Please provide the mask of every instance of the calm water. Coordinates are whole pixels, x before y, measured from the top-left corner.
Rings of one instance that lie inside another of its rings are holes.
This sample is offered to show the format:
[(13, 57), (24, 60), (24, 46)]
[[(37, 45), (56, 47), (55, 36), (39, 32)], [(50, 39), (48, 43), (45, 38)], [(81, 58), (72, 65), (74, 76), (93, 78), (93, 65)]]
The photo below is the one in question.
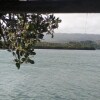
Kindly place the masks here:
[(34, 65), (26, 64), (22, 65), (20, 70), (17, 70), (12, 60), (13, 58), (11, 54), (6, 51), (0, 50), (0, 100), (100, 100), (100, 51), (98, 50), (93, 51), (67, 50), (36, 50), (37, 54), (34, 59), (35, 59), (35, 63)]

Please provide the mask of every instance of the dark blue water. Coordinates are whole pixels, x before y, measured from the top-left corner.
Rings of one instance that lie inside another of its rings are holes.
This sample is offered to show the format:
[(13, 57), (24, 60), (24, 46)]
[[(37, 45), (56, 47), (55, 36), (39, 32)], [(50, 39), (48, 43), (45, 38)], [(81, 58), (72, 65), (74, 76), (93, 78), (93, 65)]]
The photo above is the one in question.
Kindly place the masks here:
[(35, 63), (34, 65), (28, 64), (24, 64), (22, 65), (20, 70), (18, 70), (15, 66), (13, 60), (12, 62), (13, 57), (11, 54), (4, 50), (0, 50), (0, 100), (100, 100), (100, 51), (98, 50), (91, 51), (69, 50), (36, 50), (37, 55), (34, 57)]

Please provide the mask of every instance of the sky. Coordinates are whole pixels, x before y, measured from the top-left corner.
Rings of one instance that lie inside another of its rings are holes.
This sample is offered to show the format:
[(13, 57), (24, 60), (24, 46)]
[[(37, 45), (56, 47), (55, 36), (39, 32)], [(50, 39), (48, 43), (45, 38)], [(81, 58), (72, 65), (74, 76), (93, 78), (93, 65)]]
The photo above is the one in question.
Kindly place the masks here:
[(62, 21), (59, 25), (59, 27), (56, 31), (55, 29), (55, 33), (81, 33), (85, 34), (83, 33), (88, 34), (100, 34), (100, 13), (61, 13), (57, 14), (54, 14), (55, 16), (60, 18)]

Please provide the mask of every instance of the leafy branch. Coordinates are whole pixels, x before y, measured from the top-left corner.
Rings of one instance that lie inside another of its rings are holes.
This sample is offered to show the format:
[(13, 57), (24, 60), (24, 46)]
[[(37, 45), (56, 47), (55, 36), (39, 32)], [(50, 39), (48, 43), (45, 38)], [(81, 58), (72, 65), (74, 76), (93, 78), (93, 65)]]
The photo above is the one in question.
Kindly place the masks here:
[(5, 49), (5, 48), (10, 52), (12, 53), (15, 58), (14, 61), (16, 65), (16, 66), (19, 70), (21, 64), (25, 62), (25, 63), (29, 63), (34, 64), (34, 60), (33, 60), (29, 57), (36, 55), (35, 50), (34, 52), (34, 47), (36, 43), (41, 41), (43, 38), (45, 33), (46, 34), (51, 34), (53, 38), (54, 29), (58, 28), (58, 24), (62, 21), (58, 18), (57, 18), (52, 14), (44, 14), (28, 13), (19, 13), (21, 14), (14, 13), (10, 13), (2, 14), (1, 12), (0, 17), (0, 42), (2, 42), (2, 48)]

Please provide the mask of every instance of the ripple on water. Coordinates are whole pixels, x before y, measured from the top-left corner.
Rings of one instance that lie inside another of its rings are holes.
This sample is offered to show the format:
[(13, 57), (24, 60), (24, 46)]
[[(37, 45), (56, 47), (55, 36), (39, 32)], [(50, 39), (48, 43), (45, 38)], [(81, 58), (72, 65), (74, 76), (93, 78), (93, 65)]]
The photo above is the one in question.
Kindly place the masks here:
[(70, 50), (36, 50), (37, 54), (34, 59), (36, 63), (33, 65), (28, 64), (24, 64), (22, 65), (20, 70), (17, 70), (17, 69), (12, 61), (13, 58), (11, 54), (6, 52), (6, 51), (1, 50), (0, 53), (0, 100), (100, 100), (100, 61), (100, 56), (100, 52), (96, 51), (86, 51), (74, 50), (76, 51)]

